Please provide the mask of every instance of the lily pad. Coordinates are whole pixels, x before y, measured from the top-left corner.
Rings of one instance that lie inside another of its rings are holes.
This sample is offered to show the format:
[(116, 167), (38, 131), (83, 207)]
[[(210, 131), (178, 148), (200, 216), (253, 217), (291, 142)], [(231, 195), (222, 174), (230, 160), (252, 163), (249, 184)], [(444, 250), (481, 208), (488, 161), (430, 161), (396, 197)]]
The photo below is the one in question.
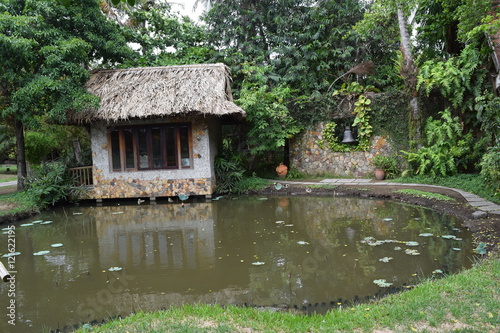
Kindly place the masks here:
[(41, 224), (43, 224), (44, 225), (53, 223), (53, 221), (45, 221), (40, 223)]
[(456, 238), (456, 236), (454, 235), (444, 235), (440, 237), (443, 237), (441, 238), (447, 239), (451, 239), (455, 240)]
[(412, 255), (417, 256), (415, 255), (420, 255), (420, 254), (417, 250), (411, 249), (405, 249), (405, 254)]
[(435, 235), (431, 233), (430, 233), (422, 233), (418, 235), (421, 237), (431, 237)]
[(81, 215), (84, 213), (80, 212), (74, 212), (73, 215)]
[(297, 244), (302, 245), (308, 245), (309, 243), (305, 241), (298, 241)]
[(387, 279), (377, 279), (372, 282), (380, 287), (389, 287), (394, 284), (392, 283), (390, 283), (385, 280)]
[(384, 218), (383, 221), (391, 221), (394, 219), (392, 218)]
[(258, 266), (263, 265), (266, 263), (264, 262), (253, 262), (252, 265)]
[(454, 251), (459, 251), (462, 249), (458, 248), (453, 248)]
[(30, 223), (36, 224), (41, 223), (44, 221), (42, 220), (37, 220)]
[(286, 222), (284, 221), (283, 221), (279, 220), (281, 221), (277, 221), (274, 223), (279, 224), (283, 224)]
[(431, 273), (436, 274), (441, 274), (444, 272), (442, 270), (438, 269), (435, 270)]
[(120, 267), (111, 267), (107, 270), (110, 271), (120, 271), (123, 269)]
[(418, 242), (414, 241), (408, 241), (404, 243), (408, 246), (418, 246), (419, 244)]
[(398, 246), (397, 246), (393, 248), (395, 249), (394, 250), (398, 251), (402, 250), (402, 248)]
[(122, 211), (118, 211), (120, 212), (113, 212), (112, 215), (122, 214), (125, 212)]
[(486, 243), (484, 242), (483, 242), (479, 243), (479, 244), (474, 251), (475, 252), (479, 254), (484, 255), (487, 253), (486, 247)]
[(51, 247), (58, 248), (58, 247), (62, 247), (64, 245), (61, 243), (54, 243), (56, 244), (52, 244)]
[(19, 225), (22, 226), (24, 227), (25, 226), (33, 226), (33, 223), (26, 223)]
[(33, 253), (33, 255), (38, 256), (44, 255), (50, 253), (50, 251), (44, 250), (43, 251), (39, 251), (35, 253)]
[(22, 253), (20, 252), (13, 252), (6, 254), (2, 255), (2, 257), (6, 258), (19, 255)]
[(378, 260), (385, 263), (387, 263), (394, 258), (390, 257), (385, 257)]

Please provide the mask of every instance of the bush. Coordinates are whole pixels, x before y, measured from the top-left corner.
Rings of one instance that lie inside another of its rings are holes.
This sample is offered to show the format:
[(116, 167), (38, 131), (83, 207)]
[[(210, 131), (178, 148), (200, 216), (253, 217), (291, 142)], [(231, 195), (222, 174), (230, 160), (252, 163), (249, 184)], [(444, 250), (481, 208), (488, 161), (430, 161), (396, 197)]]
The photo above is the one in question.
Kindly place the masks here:
[(497, 146), (489, 148), (487, 152), (483, 157), (480, 164), (481, 166), (481, 174), (487, 181), (491, 182), (496, 185), (497, 189), (497, 194), (500, 194), (500, 146)]
[(47, 163), (43, 163), (40, 165), (33, 168), (32, 174), (26, 178), (26, 192), (33, 202), (37, 204), (38, 207), (43, 208), (57, 203), (66, 202), (77, 196), (82, 190), (82, 188), (74, 186), (75, 182), (68, 172), (66, 167), (64, 164), (57, 162), (51, 162)]
[(237, 183), (243, 179), (244, 169), (241, 165), (242, 164), (241, 159), (236, 156), (230, 159), (223, 156), (218, 156), (215, 158), (214, 165), (217, 184), (217, 193), (224, 194), (233, 192), (235, 187)]

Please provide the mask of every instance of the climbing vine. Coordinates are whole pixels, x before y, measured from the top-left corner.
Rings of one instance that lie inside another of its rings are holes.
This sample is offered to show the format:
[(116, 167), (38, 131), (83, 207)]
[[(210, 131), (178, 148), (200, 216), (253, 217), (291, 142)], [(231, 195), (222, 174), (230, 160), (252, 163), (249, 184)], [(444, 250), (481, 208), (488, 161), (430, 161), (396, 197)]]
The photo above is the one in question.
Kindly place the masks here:
[[(355, 116), (352, 125), (357, 127), (357, 138), (358, 144), (354, 146), (349, 145), (339, 142), (339, 138), (335, 131), (337, 123), (333, 122), (327, 123), (323, 132), (323, 136), (326, 141), (328, 141), (328, 147), (333, 151), (341, 152), (356, 151), (365, 151), (369, 149), (373, 132), (373, 128), (370, 123), (371, 117), (371, 101), (365, 94), (365, 92), (376, 90), (373, 86), (367, 86), (365, 87), (356, 82), (352, 82), (349, 84), (343, 84), (341, 88), (333, 93), (334, 96), (344, 96), (343, 100), (347, 100), (349, 102), (349, 106)], [(320, 142), (320, 146), (324, 146), (324, 142)], [(356, 102), (352, 103), (353, 99)]]

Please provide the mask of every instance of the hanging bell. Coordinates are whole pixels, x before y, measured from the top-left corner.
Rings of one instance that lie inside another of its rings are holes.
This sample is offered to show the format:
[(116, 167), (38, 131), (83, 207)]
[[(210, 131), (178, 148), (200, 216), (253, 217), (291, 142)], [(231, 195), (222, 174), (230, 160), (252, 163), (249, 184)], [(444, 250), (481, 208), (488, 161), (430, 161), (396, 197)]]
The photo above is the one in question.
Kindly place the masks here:
[(354, 137), (353, 139), (352, 133), (349, 126), (346, 126), (346, 128), (344, 132), (343, 137), (342, 143), (351, 143), (355, 142)]

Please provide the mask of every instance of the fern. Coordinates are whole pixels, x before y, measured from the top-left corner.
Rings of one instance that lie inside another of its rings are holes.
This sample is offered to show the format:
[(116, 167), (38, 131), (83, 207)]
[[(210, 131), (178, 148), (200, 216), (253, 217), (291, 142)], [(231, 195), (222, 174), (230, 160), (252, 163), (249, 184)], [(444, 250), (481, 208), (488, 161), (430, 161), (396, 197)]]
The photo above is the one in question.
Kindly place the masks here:
[(410, 152), (402, 151), (410, 165), (416, 173), (420, 175), (440, 176), (452, 175), (456, 173), (462, 157), (466, 156), (470, 151), (470, 143), (473, 137), (469, 134), (465, 135), (462, 134), (462, 127), (457, 117), (453, 118), (451, 116), (450, 109), (440, 112), (441, 120), (434, 120), (431, 116), (427, 121), (425, 128), (425, 132), (427, 139), (427, 146), (423, 147), (415, 152)]

